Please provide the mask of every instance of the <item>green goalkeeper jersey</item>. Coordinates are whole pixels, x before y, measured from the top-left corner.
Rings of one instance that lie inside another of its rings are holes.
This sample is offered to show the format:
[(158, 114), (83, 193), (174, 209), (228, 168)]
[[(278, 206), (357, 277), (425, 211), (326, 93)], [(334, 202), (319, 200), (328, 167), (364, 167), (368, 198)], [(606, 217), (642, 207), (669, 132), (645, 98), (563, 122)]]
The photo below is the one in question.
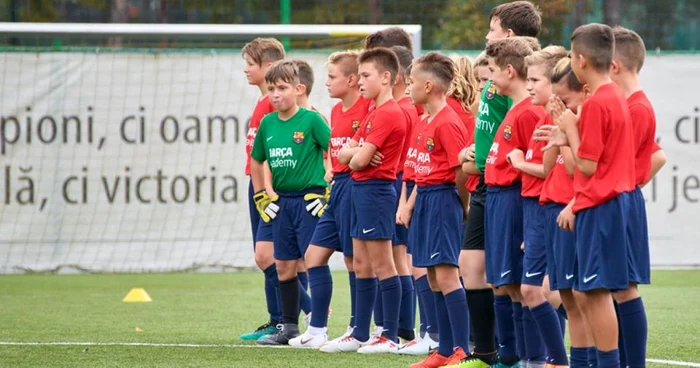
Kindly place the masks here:
[(506, 114), (512, 105), (512, 100), (505, 96), (497, 94), (495, 86), (489, 81), (485, 86), (481, 94), (478, 112), (475, 127), (475, 162), (478, 169), (483, 172), (485, 166), (485, 162), (498, 129)]
[(266, 161), (272, 173), (272, 183), (274, 190), (295, 192), (314, 187), (324, 187), (328, 184), (324, 180), (325, 173), (323, 152), (328, 150), (328, 146), (330, 135), (330, 129), (319, 113), (302, 108), (288, 120), (281, 120), (277, 111), (270, 113), (263, 118), (255, 138), (251, 154), (252, 158), (260, 162)]

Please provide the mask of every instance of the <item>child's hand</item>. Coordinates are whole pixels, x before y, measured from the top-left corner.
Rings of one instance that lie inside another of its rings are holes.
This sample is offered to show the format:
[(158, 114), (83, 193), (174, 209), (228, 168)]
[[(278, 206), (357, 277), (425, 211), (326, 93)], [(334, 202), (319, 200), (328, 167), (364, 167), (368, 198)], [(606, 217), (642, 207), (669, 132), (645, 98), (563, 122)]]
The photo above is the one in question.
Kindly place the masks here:
[(384, 157), (385, 156), (378, 151), (375, 151), (375, 152), (370, 162), (370, 165), (375, 167), (380, 165), (381, 164)]
[(571, 206), (567, 205), (560, 213), (557, 218), (557, 222), (560, 228), (564, 230), (572, 231), (573, 233), (574, 229), (575, 219), (575, 215), (573, 214)]
[(554, 125), (543, 125), (537, 128), (533, 134), (533, 139), (536, 141), (543, 141), (547, 140), (548, 144), (542, 148), (542, 152), (554, 147), (568, 146), (568, 140), (566, 135), (558, 126)]
[(334, 175), (332, 169), (330, 169), (326, 171), (324, 177), (324, 181), (328, 182), (326, 183), (330, 183), (333, 181), (334, 177)]

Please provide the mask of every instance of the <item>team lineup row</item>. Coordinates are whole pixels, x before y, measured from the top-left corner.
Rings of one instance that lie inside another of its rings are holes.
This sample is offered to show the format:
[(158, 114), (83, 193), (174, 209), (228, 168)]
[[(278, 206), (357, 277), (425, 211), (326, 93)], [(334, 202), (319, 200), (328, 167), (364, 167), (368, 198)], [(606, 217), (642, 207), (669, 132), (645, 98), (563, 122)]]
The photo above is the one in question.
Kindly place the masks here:
[[(310, 66), (301, 60), (286, 60), (283, 46), (275, 39), (254, 39), (243, 50), (248, 82), (259, 87), (262, 95), (252, 114), (247, 140), (250, 210), (257, 266), (264, 272), (269, 322), (240, 338), (260, 344), (315, 348), (325, 352), (396, 353), (428, 356), (410, 367), (566, 366), (635, 367), (646, 365), (646, 316), (637, 285), (651, 282), (646, 215), (641, 189), (667, 161), (656, 141), (654, 110), (638, 84), (645, 53), (643, 40), (632, 30), (592, 23), (578, 28), (571, 35), (571, 52), (559, 46), (540, 47), (541, 14), (529, 1), (513, 1), (492, 9), (485, 51), (475, 60), (432, 52), (413, 60), (410, 37), (396, 26), (368, 35), (363, 52), (338, 52), (329, 56), (327, 86), (330, 97), (341, 99), (331, 112), (330, 123), (307, 102), (314, 81)], [(346, 334), (330, 341), (326, 333), (333, 283), (327, 261), (336, 250), (343, 253), (351, 287), (351, 317)], [(569, 355), (563, 344), (567, 318), (571, 345)], [(303, 334), (298, 330), (301, 310), (309, 326)], [(415, 313), (420, 312), (419, 334), (414, 333)], [(373, 316), (376, 329), (369, 331)]]

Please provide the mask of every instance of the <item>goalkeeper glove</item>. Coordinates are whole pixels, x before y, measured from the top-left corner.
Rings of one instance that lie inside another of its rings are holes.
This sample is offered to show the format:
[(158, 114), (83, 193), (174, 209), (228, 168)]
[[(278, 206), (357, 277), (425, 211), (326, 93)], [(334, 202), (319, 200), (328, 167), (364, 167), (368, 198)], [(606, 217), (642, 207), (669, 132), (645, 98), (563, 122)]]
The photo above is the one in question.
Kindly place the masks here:
[(323, 194), (309, 193), (304, 196), (304, 200), (308, 203), (306, 207), (306, 210), (313, 215), (320, 218), (324, 212), (330, 197), (330, 192), (327, 188)]
[(267, 223), (276, 218), (278, 212), (280, 208), (277, 204), (273, 203), (278, 200), (278, 195), (271, 199), (264, 189), (260, 191), (255, 193), (253, 197), (256, 208), (260, 215), (262, 220)]

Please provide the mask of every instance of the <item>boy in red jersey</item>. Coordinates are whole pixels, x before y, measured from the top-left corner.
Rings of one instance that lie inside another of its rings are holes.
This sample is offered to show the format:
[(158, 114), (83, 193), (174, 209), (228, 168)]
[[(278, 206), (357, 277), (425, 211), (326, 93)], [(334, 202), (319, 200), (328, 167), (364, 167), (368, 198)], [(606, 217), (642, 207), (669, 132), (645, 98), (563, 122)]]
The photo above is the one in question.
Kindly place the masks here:
[(574, 201), (571, 212), (560, 219), (560, 224), (575, 229), (577, 262), (578, 266), (574, 288), (576, 300), (592, 332), (597, 351), (598, 367), (620, 367), (618, 344), (618, 326), (611, 291), (627, 289), (630, 279), (629, 270), (619, 265), (628, 263), (626, 231), (619, 231), (627, 228), (630, 203), (635, 184), (634, 160), (635, 152), (629, 110), (624, 94), (611, 80), (610, 73), (615, 43), (612, 30), (609, 26), (600, 24), (589, 24), (577, 28), (572, 35), (571, 67), (578, 80), (590, 86), (593, 94), (575, 114), (565, 112), (558, 120), (557, 124), (563, 135), (556, 136), (554, 144), (570, 146), (576, 163), (574, 178)]
[(517, 37), (498, 40), (493, 42), (487, 46), (486, 53), (489, 59), (489, 68), (492, 72), (492, 82), (501, 94), (510, 98), (513, 102), (513, 107), (507, 113), (496, 134), (485, 163), (485, 183), (487, 187), (485, 225), (486, 276), (488, 281), (496, 288), (503, 288), (508, 295), (497, 295), (495, 305), (496, 325), (499, 330), (499, 339), (508, 335), (510, 331), (514, 331), (515, 343), (501, 344), (499, 360), (503, 364), (512, 365), (518, 361), (518, 350), (522, 358), (531, 357), (538, 353), (539, 348), (526, 349), (526, 344), (540, 338), (536, 333), (533, 338), (526, 339), (524, 334), (535, 332), (536, 328), (523, 329), (522, 297), (520, 287), (523, 274), (523, 255), (520, 248), (523, 241), (523, 212), (521, 192), (521, 174), (508, 163), (507, 155), (515, 149), (526, 150), (535, 127), (537, 123), (545, 113), (543, 107), (533, 105), (526, 87), (526, 68), (524, 59), (534, 52), (526, 39)]
[[(410, 355), (426, 355), (438, 347), (438, 331), (437, 314), (435, 307), (434, 295), (429, 285), (426, 268), (413, 266), (411, 259), (412, 272), (415, 283), (414, 290), (418, 298), (418, 306), (420, 322), (419, 337), (401, 347), (398, 353)], [(411, 209), (406, 205), (415, 187), (415, 171), (417, 155), (417, 149), (420, 142), (420, 136), (426, 121), (426, 116), (421, 116), (417, 122), (413, 125), (410, 131), (409, 145), (405, 148), (406, 152), (406, 159), (404, 163), (404, 169), (403, 184), (396, 216), (396, 223), (408, 228), (408, 251), (410, 252), (416, 237), (421, 230), (410, 224)], [(410, 74), (413, 66), (409, 65), (406, 69), (404, 75), (407, 87), (405, 92), (411, 103), (415, 104), (411, 96)]]
[[(393, 98), (392, 89), (399, 67), (397, 57), (390, 49), (376, 48), (361, 52), (359, 60), (360, 91), (363, 97), (374, 100), (375, 108), (368, 114), (348, 146), (340, 150), (339, 161), (350, 166), (352, 183), (351, 232), (353, 239), (353, 264), (356, 274), (356, 326), (351, 337), (332, 344), (326, 344), (323, 351), (330, 352), (355, 351), (362, 353), (385, 353), (398, 351), (398, 326), (399, 304), (401, 297), (401, 284), (393, 260), (391, 240), (395, 226), (396, 196), (394, 185), (396, 178), (396, 168), (403, 148), (407, 127), (407, 123), (403, 112)], [(369, 330), (371, 313), (377, 291), (377, 278), (384, 301), (384, 327), (382, 335), (370, 340)], [(374, 166), (370, 163), (381, 155), (381, 162)]]
[(650, 283), (650, 264), (648, 234), (645, 203), (640, 188), (650, 181), (665, 163), (666, 157), (656, 142), (656, 121), (653, 107), (640, 86), (638, 74), (643, 65), (646, 51), (642, 38), (634, 31), (620, 27), (614, 27), (613, 32), (615, 39), (615, 52), (613, 57), (611, 78), (620, 87), (627, 98), (635, 137), (635, 189), (632, 196), (628, 224), (630, 237), (628, 252), (628, 263), (630, 274), (630, 287), (612, 294), (618, 305), (618, 316), (620, 324), (620, 356), (622, 364), (631, 367), (644, 367), (646, 358), (647, 322), (645, 310), (637, 285)]
[[(415, 300), (413, 280), (407, 249), (408, 239), (408, 228), (397, 222), (392, 240), (394, 261), (401, 281), (402, 289), (402, 294), (400, 310), (398, 336), (404, 340), (411, 341), (415, 339)], [(402, 205), (401, 200), (404, 183), (403, 177), (408, 148), (410, 144), (410, 133), (419, 119), (418, 113), (415, 106), (406, 94), (406, 86), (405, 71), (411, 64), (413, 60), (413, 54), (409, 49), (403, 46), (393, 46), (389, 49), (396, 54), (399, 62), (399, 71), (392, 89), (392, 95), (405, 115), (407, 123), (407, 134), (397, 168), (397, 179), (395, 185), (397, 196), (397, 208)], [(374, 308), (375, 324), (377, 328), (377, 333), (382, 333), (378, 330), (382, 324), (378, 322), (377, 316), (383, 315), (378, 309), (383, 306), (382, 299), (378, 293)]]
[[(546, 142), (531, 140), (526, 153), (518, 149), (513, 150), (507, 157), (513, 167), (521, 171), (523, 211), (524, 251), (521, 293), (525, 304), (522, 309), (524, 320), (532, 318), (545, 346), (538, 344), (529, 344), (536, 349), (526, 349), (528, 356), (522, 358), (528, 358), (528, 366), (535, 362), (543, 362), (545, 349), (548, 355), (545, 363), (554, 366), (568, 366), (568, 361), (558, 316), (552, 305), (547, 301), (542, 287), (548, 266), (545, 240), (546, 216), (545, 208), (538, 202), (546, 175), (543, 164), (543, 148)], [(527, 82), (526, 87), (529, 92), (532, 104), (546, 107), (552, 94), (550, 76), (556, 63), (567, 56), (567, 50), (560, 46), (549, 46), (525, 58), (527, 69)], [(552, 124), (549, 115), (543, 115), (537, 126)]]
[[(570, 210), (569, 205), (574, 197), (573, 178), (575, 163), (570, 147), (555, 147), (546, 148), (543, 159), (544, 170), (547, 176), (544, 182), (539, 202), (545, 206), (545, 239), (547, 255), (547, 271), (550, 289), (559, 293), (568, 318), (570, 339), (570, 368), (582, 368), (597, 365), (597, 354), (592, 337), (588, 334), (582, 314), (574, 298), (573, 291), (576, 262), (575, 235), (571, 230), (560, 228), (557, 222), (559, 215)], [(590, 94), (589, 86), (581, 84), (571, 70), (570, 59), (564, 58), (557, 63), (550, 75), (553, 95), (550, 99), (551, 117), (558, 119), (565, 110), (576, 111)], [(552, 126), (543, 124), (536, 131), (533, 138), (537, 141), (546, 142), (543, 137)]]
[[(244, 46), (242, 53), (246, 65), (244, 71), (249, 84), (257, 86), (262, 96), (258, 101), (253, 111), (248, 127), (246, 139), (246, 163), (245, 174), (250, 177), (250, 155), (258, 128), (263, 117), (275, 110), (267, 94), (267, 85), (265, 81), (265, 74), (274, 62), (284, 59), (285, 53), (283, 46), (279, 41), (273, 38), (256, 38)], [(264, 335), (273, 333), (277, 330), (276, 326), (282, 319), (278, 294), (279, 284), (275, 261), (273, 255), (272, 228), (270, 224), (261, 221), (260, 216), (254, 206), (252, 180), (249, 184), (248, 198), (256, 264), (265, 274), (265, 293), (268, 313), (270, 314), (270, 320), (252, 332), (239, 336), (243, 340), (256, 340)]]
[(290, 347), (318, 347), (327, 342), (326, 327), (332, 293), (333, 281), (328, 265), (329, 259), (335, 251), (341, 251), (344, 256), (350, 282), (351, 318), (346, 333), (337, 339), (342, 339), (350, 335), (354, 326), (355, 304), (355, 273), (352, 266), (352, 239), (350, 235), (350, 209), (351, 203), (350, 168), (338, 162), (338, 155), (341, 148), (351, 140), (369, 110), (370, 101), (360, 96), (357, 77), (358, 69), (358, 52), (347, 51), (331, 54), (328, 61), (328, 78), (326, 84), (330, 97), (341, 99), (331, 110), (330, 168), (326, 173), (326, 181), (333, 184), (329, 202), (315, 229), (310, 245), (305, 254), (305, 261), (308, 269), (311, 291), (312, 317), (307, 331), (297, 338), (290, 340)]
[(450, 58), (437, 52), (431, 52), (416, 60), (411, 72), (411, 95), (415, 103), (422, 104), (429, 115), (420, 133), (420, 142), (417, 146), (415, 173), (416, 187), (407, 204), (415, 208), (412, 218), (412, 225), (421, 230), (416, 237), (412, 255), (414, 266), (427, 268), (430, 286), (434, 294), (439, 326), (439, 349), (422, 361), (411, 366), (413, 368), (434, 368), (458, 363), (466, 357), (469, 341), (468, 322), (466, 295), (459, 279), (458, 261), (461, 242), (461, 226), (464, 215), (463, 201), (458, 194), (457, 188), (465, 189), (466, 175), (462, 173), (458, 157), (459, 150), (466, 144), (467, 132), (460, 118), (446, 102), (447, 94), (454, 78), (454, 64)]

